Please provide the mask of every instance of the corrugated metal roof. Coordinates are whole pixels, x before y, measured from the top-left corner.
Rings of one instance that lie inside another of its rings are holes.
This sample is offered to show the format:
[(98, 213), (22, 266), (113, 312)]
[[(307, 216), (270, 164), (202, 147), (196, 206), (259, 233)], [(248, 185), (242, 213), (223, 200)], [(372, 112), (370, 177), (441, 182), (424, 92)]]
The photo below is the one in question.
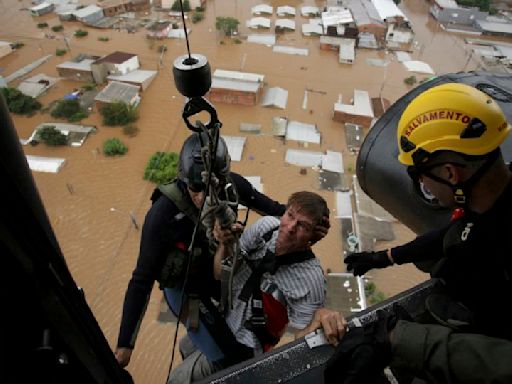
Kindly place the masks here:
[(271, 26), (271, 21), (269, 18), (261, 17), (256, 17), (252, 18), (246, 22), (246, 26), (249, 28), (270, 28)]
[(344, 173), (342, 153), (340, 152), (331, 151), (327, 150), (325, 155), (322, 156), (321, 166), (323, 170), (340, 173)]
[(335, 218), (352, 218), (353, 214), (351, 196), (351, 191), (345, 192), (335, 192), (336, 206), (336, 211)]
[(351, 39), (344, 39), (340, 45), (339, 55), (339, 59), (345, 61), (345, 60), (354, 62), (355, 58), (355, 40)]
[(276, 42), (276, 36), (273, 34), (251, 34), (253, 35), (248, 35), (248, 37), (247, 41), (251, 43), (261, 44), (265, 45), (270, 46), (274, 45)]
[(69, 61), (61, 63), (62, 64), (57, 65), (57, 68), (68, 69), (80, 70), (85, 71), (91, 71), (91, 64), (95, 62), (95, 60), (91, 59), (85, 59), (77, 63)]
[(295, 21), (287, 19), (277, 19), (275, 22), (275, 24), (276, 28), (280, 28), (284, 29), (295, 30)]
[(249, 82), (263, 82), (264, 78), (264, 75), (260, 74), (245, 72), (233, 71), (218, 69), (216, 69), (213, 75), (213, 77), (221, 79), (236, 80), (244, 81)]
[(323, 33), (323, 26), (318, 24), (313, 23), (310, 23), (306, 24), (302, 24), (302, 33), (305, 35), (311, 35), (313, 34), (318, 35), (322, 35)]
[(96, 60), (95, 64), (104, 63), (121, 64), (132, 58), (137, 56), (137, 54), (123, 52), (119, 51), (116, 51), (103, 57), (97, 60)]
[(388, 18), (400, 16), (404, 18), (404, 20), (408, 20), (404, 13), (400, 10), (393, 0), (372, 0), (372, 2), (379, 15), (382, 21)]
[(55, 173), (59, 172), (59, 171), (64, 164), (66, 160), (62, 158), (43, 157), (39, 156), (26, 155), (27, 160), (29, 167), (32, 171)]
[(261, 87), (261, 83), (248, 82), (244, 81), (224, 79), (222, 78), (213, 77), (212, 80), (211, 89), (222, 89), (231, 90), (254, 93), (258, 92), (259, 88)]
[(72, 12), (78, 18), (83, 18), (88, 16), (92, 14), (99, 13), (99, 12), (103, 13), (103, 9), (99, 7), (96, 5), (90, 5)]
[(123, 75), (111, 75), (107, 76), (107, 79), (117, 81), (123, 81), (141, 83), (157, 75), (157, 71), (147, 70), (135, 70)]
[(380, 17), (372, 2), (369, 0), (345, 0), (344, 3), (351, 11), (357, 26), (365, 25), (370, 24), (384, 24), (380, 18)]
[(288, 122), (287, 118), (283, 117), (273, 117), (272, 124), (272, 133), (274, 136), (278, 136), (283, 137), (286, 135), (286, 130)]
[(287, 140), (292, 140), (320, 144), (321, 140), (321, 136), (317, 129), (315, 125), (311, 124), (303, 123), (296, 121), (290, 121), (287, 128), (286, 137)]
[(281, 6), (277, 7), (277, 12), (276, 12), (278, 16), (295, 15), (296, 13), (296, 11), (294, 7), (288, 6)]
[(251, 8), (251, 13), (254, 14), (272, 14), (273, 12), (273, 7), (269, 5), (265, 4), (259, 4), (261, 5), (257, 5)]
[(291, 164), (300, 166), (315, 167), (319, 167), (321, 164), (323, 153), (321, 152), (302, 150), (288, 149), (285, 156), (285, 162)]
[(274, 107), (284, 109), (286, 108), (287, 101), (288, 95), (288, 91), (282, 88), (276, 87), (271, 88), (267, 88), (262, 101), (262, 106), (267, 107)]
[(373, 111), (370, 98), (368, 92), (360, 90), (354, 90), (354, 101), (353, 105), (349, 104), (335, 103), (334, 108), (335, 111), (338, 111), (353, 115), (372, 117), (374, 117)]
[(325, 29), (329, 26), (334, 26), (344, 24), (348, 24), (354, 22), (354, 20), (350, 10), (346, 9), (336, 8), (329, 8), (331, 9), (325, 12), (322, 12), (322, 22)]
[(252, 133), (260, 133), (261, 131), (261, 124), (247, 123), (242, 122), (241, 124), (240, 122), (240, 130), (241, 132)]
[(285, 46), (277, 46), (277, 45), (273, 47), (273, 52), (280, 53), (289, 54), (293, 55), (308, 56), (309, 52), (309, 50), (305, 48), (300, 48)]
[(482, 31), (487, 31), (497, 33), (501, 33), (512, 34), (512, 23), (505, 23), (491, 22), (483, 20), (477, 20), (476, 22), (480, 29), (484, 30)]
[(134, 85), (127, 84), (115, 81), (111, 81), (95, 98), (95, 100), (108, 103), (116, 101), (121, 101), (130, 104), (134, 98), (138, 95), (139, 87)]
[(48, 8), (54, 7), (53, 4), (45, 2), (30, 8), (30, 11), (39, 11), (44, 10)]
[(429, 64), (421, 61), (416, 61), (413, 60), (409, 61), (404, 61), (402, 64), (405, 66), (408, 71), (413, 72), (430, 74), (434, 74), (434, 72), (432, 68), (431, 68)]
[(241, 161), (242, 156), (245, 143), (246, 139), (245, 137), (235, 136), (231, 136), (221, 135), (225, 141), (232, 161)]

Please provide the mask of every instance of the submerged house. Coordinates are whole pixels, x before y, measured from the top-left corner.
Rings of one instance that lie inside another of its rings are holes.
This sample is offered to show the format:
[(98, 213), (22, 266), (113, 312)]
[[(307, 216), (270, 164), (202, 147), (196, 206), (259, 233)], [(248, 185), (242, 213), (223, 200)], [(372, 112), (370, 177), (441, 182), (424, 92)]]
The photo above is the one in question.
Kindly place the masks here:
[(354, 95), (353, 104), (344, 104), (340, 101), (334, 104), (334, 109), (333, 120), (339, 122), (356, 124), (369, 128), (374, 117), (371, 99), (366, 91), (358, 90), (354, 90)]
[(56, 66), (57, 71), (60, 77), (65, 78), (71, 80), (95, 83), (91, 66), (95, 61), (95, 58), (85, 58), (78, 61), (68, 61), (60, 64)]
[(207, 97), (213, 102), (220, 102), (232, 104), (238, 104), (252, 106), (258, 104), (263, 87), (264, 75), (232, 71), (221, 70), (217, 69), (212, 76), (212, 84)]
[(93, 73), (94, 81), (99, 84), (104, 83), (108, 75), (123, 75), (140, 68), (140, 63), (137, 54), (116, 51), (97, 60), (90, 65)]
[(54, 4), (45, 2), (30, 8), (30, 14), (35, 17), (43, 15), (52, 12), (54, 9)]
[(118, 102), (122, 102), (131, 106), (136, 106), (140, 103), (139, 88), (138, 86), (123, 83), (115, 81), (112, 81), (100, 92), (96, 95), (95, 99), (98, 110), (100, 110), (105, 104), (109, 104)]
[(10, 43), (5, 41), (0, 41), (0, 58), (1, 58), (9, 54), (13, 51)]

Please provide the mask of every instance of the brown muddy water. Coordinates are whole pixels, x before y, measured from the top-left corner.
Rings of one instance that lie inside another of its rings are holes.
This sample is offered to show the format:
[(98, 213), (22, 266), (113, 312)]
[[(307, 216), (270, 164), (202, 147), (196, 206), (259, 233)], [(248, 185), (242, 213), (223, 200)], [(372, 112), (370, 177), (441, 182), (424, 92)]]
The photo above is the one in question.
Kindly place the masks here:
[[(142, 69), (159, 70), (158, 75), (142, 98), (138, 126), (141, 132), (134, 138), (124, 137), (120, 128), (104, 127), (96, 110), (81, 124), (96, 125), (100, 129), (79, 148), (24, 147), (26, 154), (66, 158), (67, 162), (59, 174), (33, 173), (36, 183), (64, 255), (77, 285), (83, 288), (88, 302), (111, 346), (115, 347), (124, 292), (137, 258), (140, 234), (131, 224), (130, 214), (134, 214), (140, 226), (149, 205), (149, 196), (155, 186), (142, 179), (145, 163), (155, 151), (178, 151), (188, 132), (180, 117), (183, 99), (174, 86), (171, 73), (173, 59), (185, 53), (186, 46), (183, 40), (148, 41), (143, 30), (133, 34), (117, 31), (92, 29), (73, 22), (61, 23), (54, 14), (32, 19), (25, 8), (32, 6), (28, 0), (3, 0), (0, 6), (0, 40), (25, 42), (22, 49), (0, 60), (1, 75), (5, 76), (45, 55), (54, 54), (49, 61), (32, 72), (57, 76), (56, 65), (80, 53), (103, 55), (116, 50), (139, 54)], [(224, 134), (238, 135), (241, 122), (262, 124), (262, 135), (248, 137), (242, 161), (233, 164), (233, 170), (248, 176), (261, 175), (265, 193), (283, 202), (291, 192), (299, 190), (318, 190), (317, 172), (309, 169), (306, 175), (299, 175), (299, 168), (283, 163), (286, 148), (300, 148), (297, 142), (284, 143), (271, 136), (271, 117), (280, 116), (317, 125), (322, 134), (322, 145), (308, 145), (311, 150), (335, 150), (344, 153), (345, 168), (353, 167), (356, 159), (347, 150), (342, 127), (331, 120), (333, 105), (341, 94), (345, 102), (352, 98), (354, 88), (366, 90), (374, 97), (380, 94), (393, 102), (409, 90), (402, 80), (410, 75), (392, 55), (383, 51), (357, 50), (354, 66), (338, 64), (336, 52), (319, 51), (318, 38), (302, 38), (299, 27), (304, 21), (300, 15), (302, 5), (324, 5), (320, 2), (289, 0), (270, 1), (271, 6), (290, 5), (297, 8), (297, 31), (278, 36), (278, 44), (310, 49), (308, 57), (272, 53), (269, 47), (243, 42), (239, 45), (218, 36), (214, 26), (216, 16), (235, 16), (241, 21), (240, 32), (246, 34), (245, 22), (250, 16), (250, 8), (260, 1), (210, 0), (207, 4), (206, 18), (198, 24), (191, 24), (190, 44), (193, 52), (206, 55), (213, 69), (239, 70), (264, 74), (267, 86), (279, 86), (290, 91), (286, 111), (221, 104), (216, 105)], [(429, 63), (438, 74), (476, 69), (479, 63), (469, 55), (460, 36), (445, 34), (428, 14), (428, 3), (422, 0), (404, 0), (400, 6), (413, 23), (418, 42), (412, 57)], [(173, 326), (157, 322), (162, 294), (154, 289), (129, 369), (137, 383), (163, 383), (168, 370)], [(373, 273), (378, 288), (388, 295), (393, 295), (425, 279), (425, 275), (407, 265)], [(338, 226), (333, 219), (330, 234), (314, 248), (324, 267), (336, 272), (344, 272)], [(19, 137), (28, 138), (36, 124), (54, 121), (46, 112), (29, 118), (13, 116)], [(129, 146), (128, 154), (120, 158), (106, 158), (101, 153), (102, 142), (109, 137), (119, 137)], [(46, 105), (83, 84), (70, 81), (61, 81), (39, 100)], [(398, 239), (390, 244), (377, 244), (382, 247), (410, 240), (414, 235), (401, 224), (393, 224)], [(366, 58), (386, 59), (392, 61), (386, 69), (367, 65)], [(35, 27), (42, 21), (51, 25), (64, 24), (64, 31), (57, 33)], [(66, 48), (63, 37), (68, 37), (71, 51), (62, 57), (54, 56), (56, 48)], [(163, 44), (169, 48), (160, 66), (157, 47)], [(307, 108), (301, 109), (305, 88), (321, 91), (317, 93), (309, 92)], [(89, 36), (79, 39), (72, 35), (77, 28), (88, 29)], [(334, 194), (320, 190), (330, 205), (334, 208)], [(151, 13), (140, 17), (166, 19), (166, 13)], [(97, 41), (100, 36), (110, 37), (108, 42)], [(45, 38), (45, 32), (55, 35), (54, 39)]]

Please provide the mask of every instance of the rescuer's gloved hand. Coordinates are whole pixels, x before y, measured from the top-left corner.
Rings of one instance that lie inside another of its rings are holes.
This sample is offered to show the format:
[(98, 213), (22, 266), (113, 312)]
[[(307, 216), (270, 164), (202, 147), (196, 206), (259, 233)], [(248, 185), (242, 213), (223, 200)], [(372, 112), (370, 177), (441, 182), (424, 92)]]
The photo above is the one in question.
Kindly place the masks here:
[(315, 244), (319, 241), (326, 236), (330, 228), (330, 225), (329, 216), (323, 216), (321, 222), (315, 226), (314, 233), (313, 237), (311, 241), (311, 245)]
[(372, 252), (367, 252), (351, 253), (346, 256), (344, 260), (345, 264), (347, 264), (347, 271), (352, 272), (354, 276), (359, 276), (363, 275), (368, 271), (375, 268), (384, 268), (389, 266), (393, 264), (388, 256), (387, 252), (385, 249), (384, 251)]
[[(377, 312), (377, 320), (362, 327), (354, 327), (350, 328), (343, 338), (332, 357), (327, 361), (324, 373), (324, 382), (327, 384), (335, 383), (354, 384), (373, 383), (371, 384), (389, 383), (383, 374), (383, 370), (391, 362), (391, 346), (389, 337), (389, 333), (395, 328), (398, 319), (403, 317), (395, 314), (391, 315), (381, 310)], [(400, 312), (406, 312), (402, 308)], [(409, 317), (407, 313), (405, 317)]]

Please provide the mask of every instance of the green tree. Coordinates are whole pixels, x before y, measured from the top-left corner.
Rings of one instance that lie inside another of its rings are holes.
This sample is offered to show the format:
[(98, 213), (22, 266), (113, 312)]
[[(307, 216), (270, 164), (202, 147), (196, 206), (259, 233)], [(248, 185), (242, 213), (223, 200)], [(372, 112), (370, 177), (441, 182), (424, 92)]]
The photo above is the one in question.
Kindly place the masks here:
[(40, 139), (46, 144), (50, 146), (59, 146), (67, 144), (67, 137), (61, 132), (54, 127), (56, 126), (47, 125), (49, 126), (44, 126), (37, 132)]
[(372, 305), (376, 304), (386, 299), (386, 298), (385, 294), (378, 290), (374, 282), (366, 282), (365, 285), (365, 295), (369, 304)]
[(88, 116), (87, 115), (86, 111), (82, 109), (78, 100), (60, 100), (51, 112), (51, 116), (55, 118), (62, 118), (66, 119), (71, 122), (79, 121)]
[(204, 18), (204, 12), (202, 11), (198, 11), (197, 9), (193, 12), (192, 17), (192, 23), (196, 23), (203, 20)]
[(178, 154), (174, 152), (155, 152), (149, 160), (146, 166), (144, 173), (144, 179), (151, 181), (157, 184), (162, 184), (166, 182), (170, 181), (176, 177), (179, 158)]
[(63, 30), (65, 28), (61, 25), (54, 25), (56, 26), (52, 26), (51, 29), (54, 32), (59, 32)]
[(64, 49), (57, 48), (56, 51), (56, 56), (63, 56), (67, 51), (68, 50)]
[(5, 98), (9, 111), (16, 114), (22, 114), (27, 115), (31, 114), (35, 111), (41, 109), (42, 104), (35, 99), (29, 96), (24, 95), (23, 93), (16, 89), (12, 88), (1, 88), (1, 92)]
[(40, 23), (38, 23), (37, 26), (37, 28), (43, 29), (48, 27), (49, 26), (48, 23), (44, 22)]
[(110, 138), (105, 141), (103, 145), (103, 151), (106, 156), (119, 156), (123, 155), (128, 151), (128, 147), (120, 140), (117, 138)]
[(126, 125), (135, 121), (138, 119), (138, 113), (136, 107), (131, 106), (123, 102), (119, 101), (114, 103), (106, 104), (100, 110), (100, 112), (103, 117), (103, 122), (105, 125), (112, 126)]
[(404, 83), (410, 86), (411, 86), (417, 83), (417, 78), (413, 75), (404, 79)]
[[(171, 8), (172, 11), (177, 12), (181, 11), (181, 7), (180, 2), (179, 0), (175, 0)], [(189, 0), (184, 0), (183, 3), (183, 11), (185, 12), (189, 12), (191, 9)]]
[(226, 36), (230, 36), (236, 31), (239, 24), (240, 23), (238, 19), (231, 17), (217, 17), (215, 26), (218, 31), (223, 31)]

